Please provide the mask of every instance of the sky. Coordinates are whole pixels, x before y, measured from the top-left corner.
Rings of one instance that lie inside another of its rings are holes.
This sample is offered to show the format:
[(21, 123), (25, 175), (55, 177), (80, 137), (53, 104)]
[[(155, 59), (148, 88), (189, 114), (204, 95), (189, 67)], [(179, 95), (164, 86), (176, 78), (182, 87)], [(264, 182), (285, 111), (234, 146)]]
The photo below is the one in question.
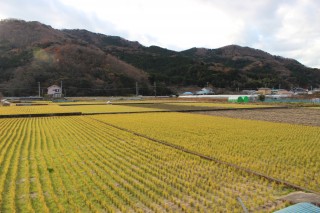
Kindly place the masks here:
[(145, 46), (156, 45), (169, 49), (179, 51), (195, 47), (202, 47), (212, 49), (234, 44), (263, 50), (272, 54), (295, 59), (307, 66), (320, 69), (320, 0), (314, 0), (0, 0), (0, 19), (13, 18), (22, 19), (28, 21), (38, 21), (58, 29), (86, 29), (90, 31), (103, 34), (120, 36), (128, 40), (137, 41)]

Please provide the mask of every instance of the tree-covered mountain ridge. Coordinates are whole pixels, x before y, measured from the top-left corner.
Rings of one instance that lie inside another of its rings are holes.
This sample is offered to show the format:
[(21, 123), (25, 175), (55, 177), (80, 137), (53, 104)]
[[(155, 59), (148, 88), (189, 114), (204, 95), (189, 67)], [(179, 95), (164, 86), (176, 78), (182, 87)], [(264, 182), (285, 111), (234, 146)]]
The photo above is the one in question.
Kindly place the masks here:
[(12, 96), (37, 94), (37, 83), (40, 82), (43, 89), (53, 84), (59, 84), (62, 80), (68, 96), (99, 95), (126, 95), (135, 94), (136, 82), (139, 86), (139, 93), (147, 95), (153, 93), (153, 86), (156, 81), (158, 94), (168, 94), (177, 88), (192, 86), (203, 86), (209, 84), (214, 87), (231, 89), (254, 89), (260, 87), (277, 87), (281, 85), (281, 88), (304, 87), (320, 87), (320, 70), (307, 67), (295, 60), (272, 55), (261, 50), (235, 45), (231, 45), (215, 49), (193, 48), (183, 51), (175, 51), (155, 46), (146, 47), (137, 42), (129, 41), (117, 36), (111, 36), (90, 32), (86, 30), (59, 30), (35, 21), (29, 22), (21, 20), (10, 19), (0, 21), (0, 92)]

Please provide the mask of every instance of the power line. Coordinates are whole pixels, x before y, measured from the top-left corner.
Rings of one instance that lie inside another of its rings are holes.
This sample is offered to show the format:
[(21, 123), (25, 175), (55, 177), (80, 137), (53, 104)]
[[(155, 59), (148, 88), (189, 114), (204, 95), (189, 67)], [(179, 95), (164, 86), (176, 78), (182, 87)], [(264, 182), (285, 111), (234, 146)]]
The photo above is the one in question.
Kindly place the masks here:
[[(124, 87), (110, 88), (109, 89), (103, 88), (98, 88), (80, 87), (76, 87), (70, 86), (72, 87), (63, 87), (70, 90), (71, 89), (79, 89), (96, 90), (100, 90), (104, 91), (113, 90), (122, 90), (137, 89), (137, 87)], [(177, 88), (173, 86), (160, 86), (155, 84), (155, 86), (153, 86), (138, 87), (140, 89), (152, 89), (152, 87), (155, 89), (158, 88)], [(19, 89), (39, 89), (39, 86), (37, 87), (8, 87), (2, 88), (0, 87), (1, 90)], [(42, 89), (47, 89), (47, 87), (40, 87)]]

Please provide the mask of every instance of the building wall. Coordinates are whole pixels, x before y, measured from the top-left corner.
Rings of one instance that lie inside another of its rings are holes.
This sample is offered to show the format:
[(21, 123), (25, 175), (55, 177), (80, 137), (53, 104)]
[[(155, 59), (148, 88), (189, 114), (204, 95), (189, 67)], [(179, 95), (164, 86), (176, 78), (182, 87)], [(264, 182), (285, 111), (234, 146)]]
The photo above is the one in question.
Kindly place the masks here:
[(48, 88), (48, 92), (47, 94), (52, 96), (55, 97), (61, 97), (61, 92), (62, 94), (61, 88), (58, 86), (54, 85), (49, 87)]
[(271, 94), (272, 90), (271, 92), (271, 89), (259, 89), (257, 93), (264, 95), (268, 95)]

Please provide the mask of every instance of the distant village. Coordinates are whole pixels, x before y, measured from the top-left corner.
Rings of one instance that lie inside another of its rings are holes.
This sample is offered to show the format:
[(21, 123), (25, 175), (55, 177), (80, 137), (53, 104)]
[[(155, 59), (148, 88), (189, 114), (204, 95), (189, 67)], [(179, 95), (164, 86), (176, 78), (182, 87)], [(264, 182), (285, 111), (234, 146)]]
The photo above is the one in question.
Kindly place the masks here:
[[(209, 87), (205, 87), (201, 89), (201, 90), (193, 92), (189, 91), (184, 92), (179, 95), (179, 97), (186, 98), (205, 98), (203, 97), (211, 98), (227, 98), (229, 102), (245, 102), (258, 100), (259, 96), (264, 96), (264, 98), (275, 99), (293, 98), (298, 96), (305, 95), (320, 94), (320, 88), (315, 88), (311, 90), (309, 90), (301, 88), (293, 88), (293, 89), (289, 91), (285, 89), (260, 88), (256, 90), (243, 90), (236, 93), (238, 94), (216, 94), (214, 90), (215, 89), (213, 89)], [(320, 102), (320, 98), (314, 98), (310, 101), (319, 103)], [(242, 101), (244, 100), (249, 100), (247, 101)]]
[[(313, 88), (312, 90), (308, 90), (303, 88), (294, 88), (289, 91), (285, 89), (259, 88), (256, 90), (245, 90), (234, 92), (217, 92), (211, 87), (207, 86), (200, 90), (192, 91), (185, 91), (180, 93), (175, 97), (186, 98), (205, 98), (226, 99), (230, 102), (238, 102), (242, 103), (260, 101), (263, 99), (258, 99), (262, 96), (264, 97), (263, 101), (266, 99), (277, 100), (294, 98), (316, 94), (320, 94), (320, 88)], [(62, 81), (60, 86), (56, 85), (52, 85), (47, 88), (47, 93), (42, 96), (40, 94), (40, 87), (38, 96), (25, 97), (21, 99), (38, 99), (55, 100), (64, 99), (65, 94), (62, 93)], [(5, 106), (10, 106), (9, 100), (0, 97), (1, 101), (0, 105)], [(310, 102), (320, 103), (320, 99), (318, 95), (316, 98), (310, 98)]]
[[(320, 88), (314, 88), (313, 90), (309, 90), (301, 88), (294, 88), (290, 91), (283, 89), (260, 88), (259, 88), (258, 90), (243, 90), (239, 92), (242, 95), (265, 95), (266, 97), (281, 98), (293, 97), (296, 95), (305, 95), (309, 94), (320, 93)], [(192, 96), (197, 95), (195, 96), (208, 95), (216, 95), (214, 89), (213, 89), (209, 87), (205, 87), (198, 91), (192, 92), (187, 91), (181, 94), (181, 96)], [(55, 85), (51, 85), (53, 86), (48, 87), (46, 96), (50, 98), (59, 98), (63, 97), (62, 90), (62, 86)]]
[[(244, 90), (240, 91), (241, 94), (254, 95), (268, 95), (272, 96), (277, 95), (283, 97), (291, 97), (295, 95), (304, 95), (309, 94), (320, 93), (320, 88), (316, 88), (312, 90), (309, 90), (301, 88), (293, 88), (293, 89), (289, 91), (284, 89), (278, 89), (264, 88), (260, 88), (257, 90)], [(215, 95), (215, 90), (209, 87), (205, 87), (201, 89), (201, 90), (193, 92), (189, 91), (187, 91), (181, 94), (182, 96), (197, 95)]]

